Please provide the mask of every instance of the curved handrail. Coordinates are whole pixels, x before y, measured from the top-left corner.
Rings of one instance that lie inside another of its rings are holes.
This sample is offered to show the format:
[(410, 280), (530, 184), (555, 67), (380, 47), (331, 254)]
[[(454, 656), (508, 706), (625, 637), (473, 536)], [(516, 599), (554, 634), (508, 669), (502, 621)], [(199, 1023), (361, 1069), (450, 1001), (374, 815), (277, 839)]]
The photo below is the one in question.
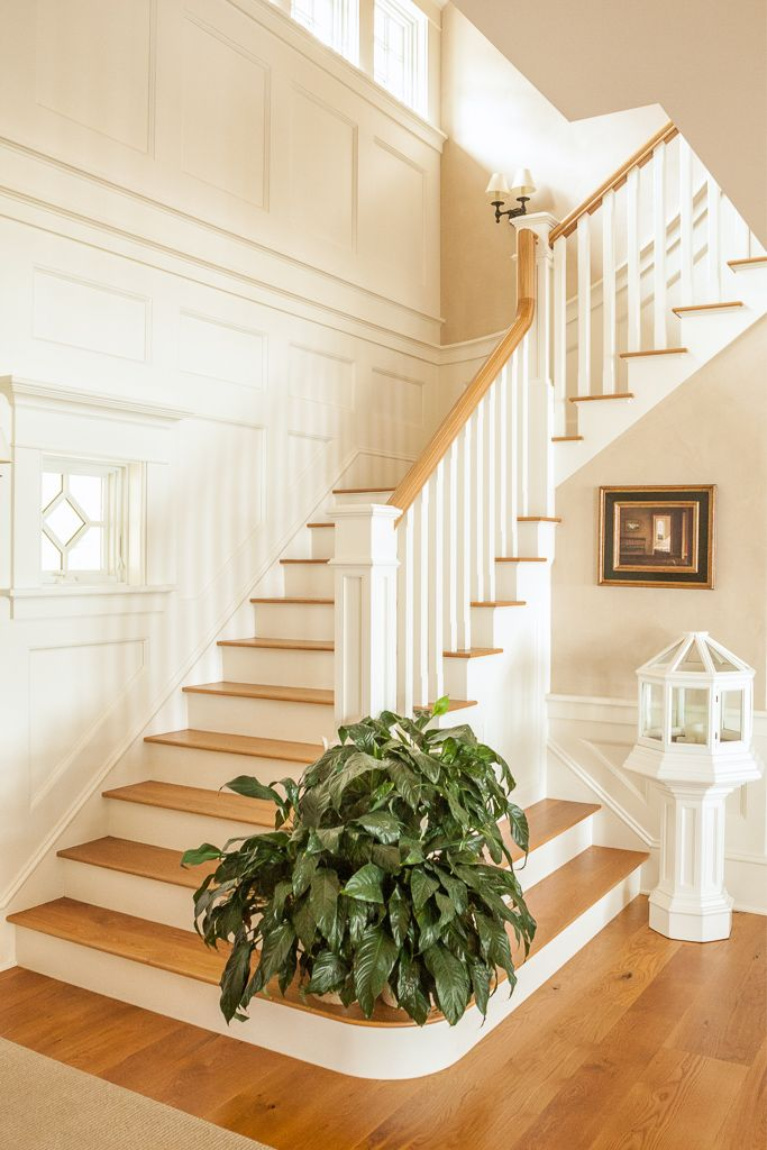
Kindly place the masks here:
[(552, 248), (557, 238), (569, 236), (576, 228), (579, 219), (587, 213), (592, 214), (600, 207), (606, 193), (617, 190), (626, 182), (629, 172), (635, 167), (641, 167), (651, 160), (654, 150), (659, 144), (670, 142), (678, 133), (678, 129), (674, 123), (670, 121), (661, 129), (624, 163), (578, 207), (574, 210), (549, 233), (549, 243)]
[(528, 228), (518, 232), (517, 259), (517, 311), (513, 325), (500, 341), (444, 419), (418, 458), (396, 488), (388, 502), (405, 513), (429, 480), (436, 468), (532, 325), (535, 312), (536, 281), (535, 252), (536, 236)]

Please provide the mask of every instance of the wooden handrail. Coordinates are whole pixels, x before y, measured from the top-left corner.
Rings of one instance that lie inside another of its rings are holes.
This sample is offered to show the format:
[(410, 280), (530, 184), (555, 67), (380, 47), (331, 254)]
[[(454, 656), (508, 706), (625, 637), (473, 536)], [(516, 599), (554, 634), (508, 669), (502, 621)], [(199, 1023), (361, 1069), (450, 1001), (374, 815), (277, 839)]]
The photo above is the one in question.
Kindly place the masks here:
[(535, 312), (536, 283), (535, 234), (527, 228), (518, 232), (517, 255), (517, 310), (514, 324), (503, 337), (449, 412), (419, 457), (401, 481), (389, 500), (389, 504), (398, 507), (404, 514), (421, 492), (440, 462), (532, 325)]
[(593, 193), (549, 233), (549, 246), (552, 246), (559, 237), (567, 237), (575, 231), (579, 219), (586, 214), (593, 214), (600, 207), (607, 192), (617, 190), (626, 182), (629, 172), (635, 167), (641, 167), (651, 160), (654, 150), (659, 144), (670, 142), (679, 132), (674, 122), (669, 122), (637, 151)]

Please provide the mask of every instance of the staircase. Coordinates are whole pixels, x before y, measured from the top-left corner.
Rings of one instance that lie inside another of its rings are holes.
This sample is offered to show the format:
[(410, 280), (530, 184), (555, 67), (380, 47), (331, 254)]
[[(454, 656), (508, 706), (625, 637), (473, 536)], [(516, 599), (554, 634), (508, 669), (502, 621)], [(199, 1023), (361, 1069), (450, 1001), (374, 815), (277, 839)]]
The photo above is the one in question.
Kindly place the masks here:
[[(226, 956), (207, 950), (191, 929), (191, 894), (203, 876), (179, 868), (183, 849), (272, 828), (269, 805), (218, 790), (236, 775), (252, 774), (264, 781), (301, 774), (342, 722), (390, 706), (409, 712), (449, 693), (451, 710), (440, 723), (467, 722), (511, 760), (531, 827), (531, 851), (520, 878), (540, 928), (511, 1000), (500, 987), (484, 1025), (472, 1010), (455, 1029), (437, 1014), (424, 1029), (382, 1004), (369, 1023), (355, 1010), (302, 998), (296, 989), (254, 1000), (249, 1021), (231, 1028), (235, 1037), (345, 1073), (370, 1078), (410, 1078), (453, 1064), (578, 951), (639, 892), (644, 852), (607, 846), (601, 808), (546, 794), (545, 757), (551, 567), (559, 523), (555, 511), (555, 483), (571, 474), (767, 310), (767, 259), (750, 237), (670, 125), (572, 216), (555, 227), (543, 216), (519, 221), (517, 320), (395, 489), (338, 487), (279, 559), (264, 593), (253, 597), (254, 635), (219, 640), (220, 680), (185, 685), (187, 728), (147, 735), (131, 781), (103, 791), (99, 836), (58, 850), (55, 899), (35, 905), (31, 896), (8, 919), (16, 926), (18, 963), (30, 969), (226, 1034), (215, 987)], [(667, 204), (666, 163), (673, 144), (680, 194)], [(624, 262), (615, 257), (618, 213), (626, 218)], [(591, 259), (593, 220), (602, 223), (600, 259)], [(568, 262), (575, 258), (578, 289), (568, 302)], [(650, 213), (642, 208), (641, 189), (652, 189)], [(648, 247), (638, 241), (646, 224), (654, 237)], [(601, 333), (602, 355), (593, 356), (595, 330)]]

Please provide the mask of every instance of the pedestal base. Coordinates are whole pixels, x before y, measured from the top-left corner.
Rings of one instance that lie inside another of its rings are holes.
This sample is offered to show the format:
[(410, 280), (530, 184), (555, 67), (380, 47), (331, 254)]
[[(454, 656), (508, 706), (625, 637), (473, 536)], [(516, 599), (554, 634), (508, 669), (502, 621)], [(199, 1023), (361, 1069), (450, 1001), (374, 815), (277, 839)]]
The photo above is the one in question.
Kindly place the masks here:
[(683, 900), (676, 899), (656, 889), (649, 897), (649, 924), (652, 929), (666, 937), (677, 940), (693, 942), (707, 942), (730, 938), (732, 923), (732, 900), (727, 894), (708, 905), (692, 904)]

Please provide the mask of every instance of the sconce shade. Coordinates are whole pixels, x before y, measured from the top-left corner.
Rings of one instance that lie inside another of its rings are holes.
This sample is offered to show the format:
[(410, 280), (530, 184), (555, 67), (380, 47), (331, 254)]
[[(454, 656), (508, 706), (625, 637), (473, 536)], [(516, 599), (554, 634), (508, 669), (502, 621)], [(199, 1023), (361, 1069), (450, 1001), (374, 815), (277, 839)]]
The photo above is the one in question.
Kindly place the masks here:
[(6, 436), (0, 427), (0, 464), (8, 463), (12, 462), (10, 447)]
[(516, 199), (522, 196), (530, 197), (535, 193), (536, 189), (530, 170), (526, 168), (518, 168), (514, 174), (512, 185), (513, 194)]
[(493, 173), (485, 191), (491, 202), (504, 202), (510, 197), (511, 193), (506, 177), (500, 173)]

